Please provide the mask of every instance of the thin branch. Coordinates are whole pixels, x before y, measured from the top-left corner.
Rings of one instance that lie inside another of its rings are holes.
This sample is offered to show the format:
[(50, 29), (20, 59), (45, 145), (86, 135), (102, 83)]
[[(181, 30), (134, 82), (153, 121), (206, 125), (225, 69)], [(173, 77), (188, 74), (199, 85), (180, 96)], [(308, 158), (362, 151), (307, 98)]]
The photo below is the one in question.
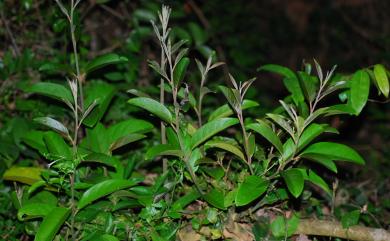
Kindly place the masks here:
[(295, 234), (315, 235), (320, 236), (334, 237), (346, 239), (356, 241), (390, 241), (390, 233), (383, 229), (371, 228), (363, 226), (356, 225), (350, 227), (346, 229), (338, 222), (313, 219), (301, 219)]

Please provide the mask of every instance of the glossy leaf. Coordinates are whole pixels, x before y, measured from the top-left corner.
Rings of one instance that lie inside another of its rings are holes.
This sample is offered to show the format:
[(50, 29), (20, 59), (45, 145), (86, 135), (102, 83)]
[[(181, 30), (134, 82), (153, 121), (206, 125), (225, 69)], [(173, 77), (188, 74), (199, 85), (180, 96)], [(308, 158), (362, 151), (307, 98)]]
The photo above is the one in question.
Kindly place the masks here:
[(150, 123), (146, 121), (137, 119), (129, 119), (125, 121), (122, 121), (111, 126), (107, 129), (107, 136), (109, 139), (109, 143), (112, 143), (117, 140), (130, 134), (136, 133), (143, 134), (152, 131), (152, 130), (154, 126)]
[(331, 195), (331, 191), (327, 183), (318, 175), (312, 170), (309, 170), (308, 173), (308, 178), (307, 180), (320, 187), (321, 188), (330, 195)]
[(192, 137), (190, 143), (191, 149), (193, 149), (211, 137), (233, 125), (237, 124), (239, 121), (235, 118), (222, 118), (207, 123), (197, 130)]
[(132, 133), (134, 134), (129, 134), (125, 136), (121, 137), (120, 138), (116, 140), (110, 145), (109, 150), (112, 151), (128, 144), (142, 139), (146, 137), (145, 135), (136, 133)]
[(131, 187), (135, 185), (140, 181), (136, 180), (128, 180), (114, 179), (110, 179), (112, 180), (107, 180), (94, 185), (85, 192), (84, 193), (80, 199), (78, 203), (77, 207), (79, 210), (85, 207), (94, 201), (114, 192), (117, 191)]
[(224, 204), (224, 199), (225, 197), (223, 193), (219, 190), (214, 188), (215, 189), (213, 189), (203, 196), (204, 200), (206, 201), (213, 206), (220, 209), (225, 210), (226, 208)]
[(327, 168), (335, 173), (337, 173), (337, 167), (332, 158), (323, 155), (313, 154), (304, 154), (302, 156), (309, 160), (311, 160), (320, 164)]
[(148, 159), (152, 159), (160, 155), (168, 155), (173, 156), (182, 157), (183, 154), (181, 150), (177, 149), (174, 145), (168, 144), (161, 144), (152, 147), (148, 149), (145, 155), (145, 158)]
[(225, 142), (227, 141), (221, 140), (211, 140), (206, 143), (205, 142), (205, 147), (208, 148), (219, 148), (223, 150), (227, 151), (235, 155), (241, 159), (244, 160), (246, 160), (245, 156), (242, 151), (238, 146)]
[(312, 145), (307, 148), (303, 151), (301, 155), (305, 158), (305, 155), (321, 155), (333, 160), (339, 160), (352, 162), (358, 164), (364, 164), (365, 162), (364, 160), (356, 151), (349, 147), (345, 145), (337, 143), (327, 142), (320, 142)]
[(72, 69), (67, 65), (58, 63), (48, 62), (46, 63), (45, 63), (39, 67), (39, 71), (54, 73), (68, 73), (68, 74), (72, 73)]
[(259, 122), (257, 123), (253, 123), (246, 126), (247, 128), (252, 130), (264, 137), (267, 140), (280, 152), (278, 153), (283, 153), (283, 146), (279, 138), (270, 126), (265, 122), (261, 120), (256, 120)]
[(30, 185), (31, 185), (38, 181), (42, 180), (41, 175), (41, 174), (44, 169), (35, 167), (11, 167), (10, 169), (6, 170), (4, 174), (3, 175), (3, 179), (9, 181), (15, 181)]
[(40, 226), (36, 234), (34, 241), (52, 241), (59, 230), (68, 217), (70, 213), (71, 210), (67, 208), (61, 207), (56, 207), (51, 210), (51, 212), (47, 214)]
[(29, 204), (23, 205), (18, 211), (17, 216), (19, 221), (25, 221), (25, 220), (37, 218), (44, 217), (49, 214), (54, 207), (53, 205), (42, 203), (31, 203)]
[(86, 65), (85, 70), (86, 73), (89, 73), (93, 71), (111, 64), (123, 63), (128, 61), (129, 60), (125, 57), (120, 56), (116, 54), (110, 53), (98, 57), (93, 60)]
[(48, 153), (45, 142), (43, 140), (43, 136), (45, 132), (33, 130), (26, 133), (25, 134), (22, 138), (23, 142), (24, 142), (29, 146), (38, 151), (42, 155), (44, 155)]
[(175, 210), (179, 210), (183, 209), (192, 202), (199, 198), (200, 196), (199, 192), (195, 190), (189, 192), (188, 193), (181, 197), (173, 203), (172, 208)]
[(386, 70), (384, 66), (380, 64), (376, 64), (374, 67), (374, 74), (376, 83), (381, 93), (387, 98), (389, 95), (389, 80), (387, 75)]
[(174, 70), (173, 74), (173, 78), (175, 85), (175, 86), (179, 86), (181, 81), (182, 81), (186, 73), (188, 65), (189, 65), (190, 61), (188, 57), (184, 57), (178, 62)]
[(71, 149), (66, 143), (62, 137), (57, 133), (50, 131), (48, 132), (47, 132), (43, 135), (43, 139), (49, 152), (53, 158), (57, 160), (64, 159), (68, 160), (72, 159), (73, 153), (72, 155)]
[(243, 206), (248, 204), (256, 199), (262, 195), (267, 190), (269, 183), (268, 181), (258, 176), (247, 176), (243, 182), (239, 185), (235, 200), (236, 205), (239, 206)]
[(33, 85), (25, 91), (32, 93), (36, 93), (39, 94), (59, 100), (65, 102), (74, 103), (74, 99), (72, 94), (70, 90), (64, 86), (59, 84), (46, 82), (40, 82)]
[(225, 86), (218, 86), (218, 87), (221, 91), (225, 97), (232, 108), (235, 109), (239, 108), (240, 103), (240, 99), (241, 99), (239, 91), (235, 89), (229, 88)]
[[(228, 103), (218, 108), (210, 114), (208, 121), (211, 121), (217, 119), (231, 116), (234, 112)], [(260, 105), (256, 102), (251, 100), (244, 100), (242, 104), (242, 108), (241, 109), (243, 110), (259, 106)]]
[(299, 139), (298, 144), (298, 151), (304, 148), (305, 147), (317, 137), (325, 131), (325, 128), (321, 125), (313, 123), (306, 128)]
[(137, 97), (129, 100), (128, 103), (144, 109), (155, 115), (164, 121), (168, 123), (172, 123), (173, 119), (171, 112), (163, 105), (157, 101), (153, 99), (145, 97)]
[(287, 170), (282, 173), (282, 176), (291, 194), (296, 198), (300, 196), (303, 190), (304, 186), (304, 177), (299, 169), (295, 168), (292, 168)]
[(358, 70), (360, 71), (355, 72), (351, 79), (350, 96), (350, 102), (351, 106), (355, 112), (355, 114), (359, 114), (362, 110), (366, 103), (368, 99), (369, 94), (370, 82), (369, 76), (366, 71), (362, 70)]
[(289, 133), (291, 137), (294, 137), (294, 133), (293, 129), (288, 122), (284, 116), (278, 114), (268, 113), (267, 116), (275, 122), (287, 132)]
[(88, 127), (92, 127), (96, 125), (104, 115), (116, 91), (116, 89), (113, 85), (103, 82), (94, 81), (89, 83), (84, 90), (86, 94), (85, 97), (85, 103), (84, 101), (85, 106), (90, 106), (94, 102), (96, 102), (96, 106), (92, 109), (88, 116), (83, 120), (83, 124), (87, 125)]
[(39, 123), (49, 127), (55, 131), (60, 133), (61, 134), (65, 135), (63, 136), (67, 136), (69, 135), (69, 131), (68, 130), (63, 124), (56, 120), (52, 118), (48, 117), (37, 117), (39, 118), (34, 118), (34, 122), (35, 121)]

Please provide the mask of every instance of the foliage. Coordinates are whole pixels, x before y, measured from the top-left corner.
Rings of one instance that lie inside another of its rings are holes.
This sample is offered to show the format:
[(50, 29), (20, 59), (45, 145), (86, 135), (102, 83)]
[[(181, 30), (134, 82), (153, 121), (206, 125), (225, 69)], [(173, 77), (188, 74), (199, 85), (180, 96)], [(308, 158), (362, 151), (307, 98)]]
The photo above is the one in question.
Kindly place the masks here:
[[(342, 161), (364, 166), (365, 159), (352, 148), (329, 137), (339, 131), (329, 123), (330, 117), (345, 115), (359, 116), (367, 103), (371, 88), (376, 88), (379, 94), (388, 99), (389, 92), (388, 69), (380, 64), (358, 70), (352, 74), (336, 74), (336, 66), (325, 73), (318, 63), (314, 60), (315, 74), (310, 63), (306, 63), (303, 71), (294, 71), (282, 66), (272, 64), (260, 66), (257, 70), (275, 73), (283, 77), (283, 83), (289, 93), (275, 110), (264, 115), (247, 115), (247, 109), (256, 114), (260, 104), (245, 97), (255, 79), (240, 82), (228, 74), (230, 85), (206, 86), (211, 73), (223, 65), (207, 43), (204, 31), (197, 25), (189, 24), (190, 40), (183, 29), (169, 29), (170, 9), (164, 5), (156, 17), (150, 10), (141, 9), (134, 13), (136, 23), (146, 20), (153, 21), (150, 27), (140, 26), (131, 32), (129, 57), (111, 53), (100, 55), (88, 61), (79, 44), (78, 1), (72, 1), (69, 6), (56, 1), (68, 28), (71, 50), (62, 62), (46, 61), (39, 68), (45, 77), (55, 75), (55, 81), (24, 82), (21, 88), (32, 99), (21, 99), (18, 116), (8, 118), (1, 130), (0, 149), (2, 176), (2, 210), (14, 208), (16, 215), (5, 213), (7, 222), (17, 223), (13, 232), (34, 236), (34, 240), (169, 240), (182, 239), (188, 227), (193, 238), (201, 234), (204, 239), (244, 238), (243, 231), (232, 230), (232, 226), (246, 228), (244, 224), (253, 223), (253, 231), (248, 232), (257, 239), (285, 240), (296, 232), (300, 217), (322, 206), (308, 196), (311, 189), (330, 202), (335, 202), (335, 189), (328, 186), (329, 176), (321, 175), (329, 169), (333, 176), (340, 171), (337, 162)], [(135, 70), (127, 65), (138, 65), (134, 53), (141, 55), (140, 46), (146, 34), (153, 32), (160, 48), (160, 60), (149, 60), (149, 66), (155, 71), (160, 83), (148, 92), (132, 88), (128, 92), (127, 107), (119, 102), (125, 102), (124, 87), (116, 82), (135, 83)], [(331, 214), (339, 218), (344, 227), (355, 225), (362, 219), (367, 223), (367, 211), (350, 207), (338, 209)], [(5, 79), (15, 72), (15, 65), (32, 58), (28, 51), (17, 60), (5, 59), (6, 67), (1, 69), (1, 76)], [(278, 210), (276, 217), (255, 218), (255, 214), (268, 208)], [(220, 106), (205, 104), (212, 95), (217, 98), (225, 98), (227, 103)], [(297, 202), (312, 202), (307, 210), (294, 210), (292, 205)], [(192, 46), (202, 59), (193, 61), (189, 51)], [(131, 113), (115, 116), (114, 111)], [(15, 189), (9, 194), (12, 182)], [(195, 46), (190, 45), (188, 40), (193, 41)], [(333, 100), (324, 104), (324, 99)]]

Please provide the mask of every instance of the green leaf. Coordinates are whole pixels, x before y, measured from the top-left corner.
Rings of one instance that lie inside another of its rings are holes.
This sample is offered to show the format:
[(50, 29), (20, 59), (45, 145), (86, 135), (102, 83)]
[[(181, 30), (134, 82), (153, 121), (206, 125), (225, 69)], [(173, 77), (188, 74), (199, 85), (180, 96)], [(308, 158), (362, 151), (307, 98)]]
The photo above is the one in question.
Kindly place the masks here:
[(350, 94), (350, 102), (351, 106), (355, 112), (356, 115), (359, 114), (365, 105), (368, 99), (369, 94), (370, 82), (369, 76), (367, 72), (363, 70), (359, 70), (353, 74), (351, 81)]
[(299, 169), (295, 168), (292, 168), (282, 172), (282, 178), (283, 176), (285, 182), (287, 185), (288, 189), (292, 195), (296, 198), (299, 197), (303, 190), (304, 186), (304, 177)]
[(6, 170), (4, 174), (3, 175), (3, 179), (7, 181), (17, 181), (26, 184), (31, 185), (38, 181), (42, 180), (41, 175), (42, 171), (44, 171), (44, 169), (35, 167), (11, 167), (10, 169)]
[(360, 210), (355, 210), (350, 212), (349, 212), (345, 214), (342, 216), (341, 221), (343, 228), (348, 228), (354, 225), (357, 225), (360, 217)]
[(173, 79), (176, 86), (180, 86), (180, 82), (184, 79), (185, 74), (187, 70), (188, 64), (189, 66), (190, 61), (188, 57), (183, 57), (176, 66), (173, 73)]
[(95, 81), (93, 82), (89, 82), (85, 89), (86, 94), (84, 104), (86, 106), (90, 106), (95, 100), (96, 105), (89, 114), (82, 122), (89, 127), (93, 127), (102, 118), (106, 111), (116, 91), (116, 89), (114, 86), (104, 82), (99, 82)]
[(246, 126), (247, 128), (252, 130), (264, 137), (267, 140), (280, 152), (278, 153), (283, 153), (283, 146), (279, 138), (269, 125), (265, 122), (261, 120), (256, 120), (259, 122), (257, 123), (253, 123)]
[(145, 159), (149, 159), (147, 160), (153, 159), (157, 156), (162, 155), (167, 155), (181, 157), (183, 156), (183, 154), (181, 150), (177, 149), (177, 147), (173, 145), (169, 144), (158, 144), (160, 145), (156, 145), (148, 149), (145, 155)]
[(259, 197), (267, 190), (269, 183), (268, 181), (258, 176), (247, 176), (243, 182), (239, 185), (235, 200), (236, 205), (239, 206), (243, 206), (248, 204), (253, 201)]
[(94, 239), (96, 241), (119, 241), (119, 239), (112, 235), (106, 234), (102, 234), (104, 235), (100, 235), (95, 238), (94, 236)]
[(65, 136), (69, 136), (69, 132), (68, 130), (63, 124), (56, 120), (52, 118), (48, 117), (37, 117), (39, 118), (34, 118), (34, 122), (35, 121), (41, 124), (49, 127), (55, 131)]
[(127, 144), (141, 139), (147, 137), (143, 133), (149, 132), (153, 129), (153, 125), (147, 121), (135, 119), (128, 119), (130, 120), (123, 121), (115, 124), (111, 126), (105, 131), (98, 131), (97, 135), (104, 135), (103, 139), (109, 139), (105, 141), (108, 146), (109, 150), (111, 151)]
[(58, 63), (48, 62), (46, 63), (45, 63), (39, 67), (39, 71), (41, 71), (53, 73), (59, 72), (60, 73), (68, 73), (68, 74), (72, 73), (72, 69), (67, 65)]
[(46, 82), (40, 82), (33, 85), (25, 91), (32, 93), (36, 93), (39, 94), (52, 98), (65, 102), (74, 103), (74, 99), (72, 94), (70, 90), (64, 86), (59, 84)]
[(130, 134), (136, 133), (143, 134), (151, 131), (154, 127), (151, 123), (143, 120), (135, 119), (129, 119), (125, 121), (122, 121), (111, 126), (107, 129), (107, 135), (109, 139), (109, 143), (111, 143), (121, 138)]
[(192, 190), (181, 197), (172, 204), (172, 210), (178, 211), (182, 210), (188, 205), (199, 198), (200, 197), (200, 193), (196, 190)]
[(67, 208), (61, 207), (56, 207), (51, 210), (51, 211), (44, 219), (39, 228), (36, 234), (34, 241), (52, 241), (54, 238), (56, 234), (68, 217), (70, 213), (71, 210)]
[(144, 97), (137, 97), (129, 100), (128, 103), (144, 109), (155, 115), (164, 121), (168, 123), (172, 123), (173, 119), (171, 112), (162, 104), (155, 100), (150, 98)]
[(241, 99), (239, 91), (235, 89), (229, 88), (225, 86), (218, 86), (218, 87), (221, 91), (225, 97), (232, 108), (235, 109), (239, 108), (240, 103), (240, 99)]
[(376, 64), (374, 67), (374, 72), (375, 80), (380, 91), (387, 99), (389, 95), (389, 81), (387, 76), (385, 67), (384, 66), (380, 64)]
[(294, 137), (294, 133), (293, 129), (288, 122), (284, 116), (278, 114), (268, 113), (267, 116), (275, 122), (287, 132), (289, 133), (291, 137)]
[(297, 228), (299, 223), (299, 218), (298, 216), (294, 214), (290, 219), (286, 219), (286, 218), (282, 216), (278, 216), (270, 225), (271, 230), (273, 235), (276, 237), (288, 237), (292, 235), (293, 235)]
[(201, 170), (205, 172), (208, 175), (216, 180), (219, 180), (224, 177), (225, 173), (225, 171), (220, 167), (202, 167)]
[(220, 132), (231, 126), (236, 124), (239, 122), (238, 119), (234, 118), (222, 118), (207, 123), (197, 130), (193, 135), (190, 142), (191, 149), (195, 148), (203, 142), (205, 141), (219, 132)]
[(77, 207), (79, 210), (83, 208), (91, 203), (96, 200), (114, 192), (117, 191), (131, 187), (135, 185), (140, 181), (136, 180), (128, 180), (114, 179), (110, 179), (112, 180), (107, 180), (94, 185), (85, 192), (84, 193), (80, 199), (78, 204)]
[(293, 157), (293, 156), (296, 152), (296, 146), (292, 138), (288, 138), (283, 145), (283, 153), (281, 157), (281, 161), (285, 161)]
[(245, 161), (245, 156), (242, 151), (238, 146), (225, 142), (227, 141), (221, 140), (211, 140), (204, 144), (206, 149), (211, 148), (219, 148), (223, 150), (227, 151), (235, 155), (241, 159)]
[(332, 158), (330, 158), (326, 156), (315, 154), (305, 154), (301, 156), (307, 159), (311, 160), (320, 164), (324, 166), (330, 170), (336, 173), (337, 173), (337, 167)]
[(215, 188), (212, 189), (212, 190), (203, 196), (204, 200), (206, 201), (213, 206), (220, 209), (225, 210), (226, 208), (224, 204), (224, 200), (225, 196), (224, 196), (223, 192)]
[(44, 155), (48, 153), (45, 143), (43, 140), (43, 136), (45, 132), (33, 130), (28, 132), (22, 137), (23, 142), (24, 142), (29, 146), (37, 150), (42, 155)]
[(109, 154), (109, 148), (110, 142), (109, 144), (110, 139), (109, 134), (108, 136), (107, 131), (102, 123), (97, 123), (92, 129), (88, 128), (86, 130), (86, 136), (82, 141), (80, 144), (81, 147), (85, 148), (94, 152)]
[(100, 153), (95, 153), (93, 152), (84, 157), (83, 162), (88, 163), (88, 162), (92, 162), (101, 164), (109, 166), (115, 168), (118, 173), (123, 167), (122, 163), (115, 157), (107, 155)]
[(31, 203), (24, 205), (19, 209), (17, 214), (18, 220), (23, 221), (30, 219), (32, 219), (44, 217), (50, 213), (50, 212), (55, 206), (49, 204), (41, 203)]
[(132, 133), (134, 134), (129, 134), (125, 136), (121, 137), (113, 142), (110, 146), (109, 149), (112, 153), (112, 151), (128, 144), (142, 139), (146, 137), (145, 135), (136, 133)]
[(276, 73), (285, 77), (283, 81), (284, 84), (288, 90), (292, 95), (293, 100), (296, 105), (304, 101), (304, 96), (299, 80), (297, 76), (293, 71), (288, 68), (279, 65), (269, 64), (258, 68), (258, 72), (259, 71), (263, 70), (271, 72)]
[(328, 158), (334, 160), (340, 160), (352, 162), (358, 164), (364, 164), (365, 162), (364, 160), (356, 151), (349, 147), (345, 145), (337, 143), (327, 142), (320, 142), (312, 145), (305, 149), (301, 154), (302, 157), (305, 157), (305, 155), (320, 155)]
[(73, 156), (72, 152), (70, 148), (59, 134), (51, 131), (48, 132), (47, 132), (43, 135), (43, 139), (49, 152), (55, 160), (62, 159), (71, 160)]
[[(208, 121), (211, 121), (217, 119), (231, 116), (234, 112), (229, 104), (225, 104), (218, 108), (209, 115)], [(243, 110), (259, 106), (260, 105), (256, 102), (251, 100), (244, 100), (242, 104), (242, 110)]]
[(268, 65), (264, 65), (258, 68), (257, 71), (266, 71), (276, 73), (283, 76), (287, 78), (292, 78), (296, 77), (295, 73), (293, 71), (286, 67), (278, 65), (272, 64), (266, 64)]
[(298, 144), (298, 151), (304, 148), (305, 147), (318, 136), (324, 132), (325, 130), (324, 126), (317, 124), (313, 123), (306, 128), (299, 139)]
[(316, 185), (320, 187), (326, 192), (330, 195), (331, 195), (331, 191), (327, 183), (318, 175), (312, 170), (310, 169), (308, 172), (308, 181), (309, 181)]
[(102, 68), (108, 65), (114, 64), (127, 62), (129, 60), (125, 57), (123, 57), (116, 54), (110, 53), (98, 57), (93, 60), (86, 65), (85, 70), (86, 73), (89, 73), (100, 68)]
[(319, 80), (318, 79), (316, 76), (312, 76), (305, 72), (299, 71), (298, 74), (303, 91), (305, 96), (307, 100), (311, 102), (314, 101), (315, 97), (316, 97), (316, 93)]

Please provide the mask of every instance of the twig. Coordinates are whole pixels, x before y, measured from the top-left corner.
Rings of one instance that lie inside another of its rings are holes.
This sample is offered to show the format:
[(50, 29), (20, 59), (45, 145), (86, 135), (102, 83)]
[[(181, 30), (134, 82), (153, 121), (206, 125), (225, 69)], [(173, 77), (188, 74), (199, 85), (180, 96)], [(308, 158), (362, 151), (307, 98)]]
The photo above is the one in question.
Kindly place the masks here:
[(390, 233), (383, 229), (371, 228), (363, 226), (358, 225), (352, 226), (346, 229), (338, 222), (313, 219), (301, 219), (295, 234), (315, 235), (322, 236), (334, 237), (357, 241), (386, 241), (390, 240)]

